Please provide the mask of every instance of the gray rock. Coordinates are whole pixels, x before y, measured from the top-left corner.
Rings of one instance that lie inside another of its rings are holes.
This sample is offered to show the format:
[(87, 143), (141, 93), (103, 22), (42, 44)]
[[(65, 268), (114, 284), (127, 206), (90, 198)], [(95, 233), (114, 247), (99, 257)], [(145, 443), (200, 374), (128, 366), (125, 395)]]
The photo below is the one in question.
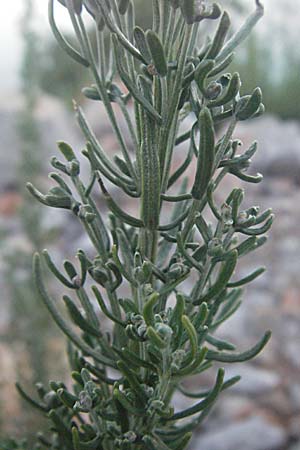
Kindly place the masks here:
[(294, 410), (295, 411), (299, 412), (300, 410), (300, 384), (298, 383), (294, 383), (289, 385), (289, 391), (291, 403), (291, 405)]
[(270, 423), (263, 417), (252, 416), (250, 418), (238, 423), (217, 430), (217, 431), (209, 433), (196, 437), (191, 446), (191, 449), (196, 450), (237, 450), (241, 449), (246, 450), (278, 450), (285, 444), (286, 438), (284, 430), (280, 427)]
[(299, 447), (297, 450), (300, 450), (300, 426), (299, 428), (300, 420), (300, 416), (299, 414), (297, 415), (293, 415), (293, 416), (290, 421), (288, 428), (288, 432), (290, 437), (297, 440)]
[(237, 134), (244, 143), (245, 146), (249, 145), (255, 138), (259, 143), (259, 150), (253, 159), (253, 168), (271, 176), (278, 176), (292, 178), (298, 185), (299, 181), (300, 153), (299, 154), (300, 139), (300, 128), (297, 121), (293, 121), (285, 122), (277, 118), (270, 116), (265, 116), (248, 124), (240, 123), (237, 129)]
[[(256, 406), (256, 398), (251, 398), (236, 394), (232, 392), (233, 388), (222, 395), (217, 403), (215, 408), (215, 412), (208, 421), (205, 426), (209, 426), (210, 419), (215, 430), (220, 426), (222, 427), (226, 425), (234, 423), (252, 416), (257, 409)], [(217, 424), (213, 423), (213, 418)]]
[(237, 373), (242, 377), (239, 383), (238, 383), (231, 388), (231, 391), (237, 394), (242, 394), (252, 396), (259, 396), (266, 393), (270, 392), (279, 387), (281, 381), (279, 375), (275, 373), (268, 370), (258, 368), (248, 365), (241, 365), (237, 368), (232, 369), (227, 367), (226, 373), (229, 378)]
[(300, 441), (296, 443), (295, 443), (291, 446), (290, 446), (288, 450), (300, 450)]

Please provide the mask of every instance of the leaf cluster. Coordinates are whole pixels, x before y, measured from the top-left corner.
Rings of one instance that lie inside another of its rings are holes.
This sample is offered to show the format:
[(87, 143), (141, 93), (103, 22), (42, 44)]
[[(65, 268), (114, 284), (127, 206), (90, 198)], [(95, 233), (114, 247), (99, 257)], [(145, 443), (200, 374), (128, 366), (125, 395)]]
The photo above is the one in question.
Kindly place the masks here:
[[(263, 13), (262, 5), (257, 0), (255, 10), (238, 31), (229, 38), (230, 18), (217, 4), (190, 0), (153, 0), (153, 27), (148, 31), (134, 25), (134, 5), (131, 0), (58, 0), (68, 10), (78, 44), (76, 48), (68, 43), (56, 25), (54, 13), (54, 0), (49, 0), (50, 24), (58, 42), (70, 57), (91, 71), (95, 84), (82, 89), (85, 96), (104, 105), (120, 148), (120, 154), (112, 159), (93, 132), (80, 106), (74, 103), (77, 120), (87, 142), (82, 154), (90, 163), (90, 182), (83, 183), (77, 153), (64, 141), (57, 144), (64, 160), (54, 157), (51, 162), (55, 171), (49, 175), (56, 185), (44, 194), (28, 183), (28, 190), (44, 205), (68, 210), (78, 218), (94, 247), (94, 255), (88, 255), (81, 248), (77, 253), (77, 263), (66, 260), (61, 268), (57, 266), (47, 251), (34, 257), (34, 274), (39, 293), (54, 320), (68, 338), (73, 384), (71, 389), (63, 383), (50, 382), (49, 388), (37, 385), (38, 400), (30, 398), (18, 384), (20, 394), (50, 419), (52, 433), (39, 436), (40, 445), (50, 449), (182, 449), (187, 447), (193, 431), (205, 419), (221, 393), (238, 381), (239, 377), (225, 379), (224, 369), (219, 369), (213, 385), (199, 393), (188, 392), (181, 386), (186, 377), (200, 374), (217, 362), (232, 363), (246, 361), (256, 356), (270, 339), (270, 331), (249, 350), (238, 352), (233, 343), (218, 338), (214, 333), (240, 306), (243, 286), (261, 274), (265, 268), (260, 268), (242, 279), (233, 279), (238, 260), (264, 244), (273, 219), (272, 210), (261, 211), (257, 206), (243, 210), (244, 190), (235, 187), (220, 206), (216, 200), (216, 192), (223, 178), (230, 175), (245, 182), (259, 183), (263, 176), (246, 173), (257, 148), (256, 142), (240, 154), (241, 142), (232, 136), (237, 122), (257, 117), (264, 111), (260, 88), (245, 96), (240, 95), (241, 82), (238, 73), (224, 73), (232, 60), (234, 50), (248, 35)], [(68, 319), (47, 291), (42, 277), (42, 262), (69, 292), (62, 297)], [(112, 197), (111, 184), (121, 189), (124, 197), (132, 197), (139, 204), (139, 217), (131, 215)], [(172, 399), (176, 390), (198, 401), (194, 405), (181, 411), (174, 411)], [(93, 18), (97, 34), (97, 53), (90, 43), (84, 20), (84, 8)], [(199, 31), (203, 20), (218, 21), (214, 35), (202, 43)], [(95, 194), (102, 195), (110, 212), (108, 224), (96, 202)], [(188, 151), (177, 170), (173, 167), (174, 154), (181, 152), (183, 142)], [(130, 148), (121, 130), (116, 107), (126, 123), (131, 140)], [(190, 190), (184, 173), (193, 163), (197, 168)], [(216, 126), (224, 120), (226, 131), (221, 137), (217, 137)], [(108, 333), (100, 317), (99, 311), (113, 325)], [(194, 125), (186, 132), (182, 132), (182, 126), (192, 116)], [(108, 32), (111, 44), (109, 49), (104, 48)], [(171, 215), (166, 212), (170, 203), (174, 205)], [(133, 104), (134, 118), (129, 111), (129, 104)]]

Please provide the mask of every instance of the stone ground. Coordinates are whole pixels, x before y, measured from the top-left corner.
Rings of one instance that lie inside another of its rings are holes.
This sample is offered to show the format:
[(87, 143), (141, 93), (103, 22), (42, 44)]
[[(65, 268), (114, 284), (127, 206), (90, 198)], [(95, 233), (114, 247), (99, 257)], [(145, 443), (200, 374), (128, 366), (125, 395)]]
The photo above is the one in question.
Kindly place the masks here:
[[(242, 374), (242, 381), (228, 392), (223, 394), (210, 418), (199, 431), (191, 445), (191, 450), (300, 450), (300, 444), (300, 264), (300, 125), (295, 122), (282, 122), (272, 117), (266, 117), (238, 128), (237, 135), (247, 146), (254, 138), (260, 142), (260, 148), (254, 160), (254, 169), (264, 173), (266, 179), (259, 185), (251, 186), (247, 191), (245, 205), (259, 204), (263, 209), (272, 206), (276, 217), (267, 245), (252, 256), (245, 258), (240, 267), (238, 276), (246, 274), (259, 265), (265, 265), (269, 270), (246, 291), (242, 307), (230, 321), (220, 329), (219, 336), (228, 338), (242, 350), (253, 345), (266, 329), (272, 328), (273, 338), (266, 350), (254, 362), (242, 365), (227, 366), (226, 371), (228, 377), (238, 374)], [(9, 398), (9, 407), (6, 413), (6, 427), (11, 430), (10, 419), (18, 414), (19, 407), (17, 397), (9, 389), (15, 373), (15, 348), (5, 341), (9, 319), (9, 295), (3, 273), (4, 255), (8, 245), (22, 248), (27, 245), (17, 220), (16, 210), (19, 200), (18, 193), (7, 188), (16, 181), (13, 174), (18, 155), (12, 152), (0, 154), (0, 229), (6, 231), (7, 243), (0, 256), (0, 287), (2, 294), (0, 324), (0, 360), (4, 361), (0, 375), (0, 403)], [(47, 147), (53, 150), (54, 146), (49, 144), (59, 139), (66, 139), (81, 146), (82, 142), (69, 117), (48, 98), (42, 125), (47, 141)], [(58, 245), (52, 247), (59, 261), (61, 254), (71, 254), (79, 247), (87, 248), (88, 243), (71, 217), (60, 212), (51, 213), (44, 221), (62, 230), (57, 239)], [(5, 135), (5, 145), (12, 149), (18, 146), (14, 136), (13, 112), (0, 110), (0, 135)], [(101, 134), (107, 148), (115, 148), (107, 126), (92, 107), (88, 113), (97, 127), (97, 132)], [(238, 180), (229, 177), (224, 186), (224, 191), (240, 184)], [(187, 403), (179, 395), (175, 402), (179, 410)], [(188, 383), (191, 389), (202, 388), (197, 379)], [(211, 382), (212, 378), (200, 379), (201, 384)], [(57, 114), (62, 119), (57, 122)]]

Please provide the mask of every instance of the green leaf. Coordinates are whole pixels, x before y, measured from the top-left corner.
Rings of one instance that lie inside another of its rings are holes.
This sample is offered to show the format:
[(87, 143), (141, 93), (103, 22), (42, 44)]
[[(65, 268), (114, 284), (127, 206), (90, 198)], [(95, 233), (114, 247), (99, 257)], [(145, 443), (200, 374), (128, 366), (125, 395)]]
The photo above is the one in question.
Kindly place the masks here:
[[(179, 384), (178, 389), (181, 393), (190, 398), (203, 398), (208, 396), (210, 392), (210, 391), (190, 392), (188, 391), (180, 385)], [(231, 387), (242, 379), (241, 378), (240, 376), (235, 376), (224, 382), (221, 391), (222, 391)]]
[(167, 344), (158, 334), (152, 326), (149, 326), (147, 329), (147, 336), (154, 346), (160, 349), (162, 349), (166, 348)]
[(165, 225), (160, 225), (158, 228), (159, 231), (169, 231), (174, 229), (180, 225), (181, 225), (188, 215), (190, 208), (186, 208), (186, 210), (173, 221)]
[(243, 189), (234, 189), (234, 190), (232, 193), (232, 199), (230, 203), (231, 203), (232, 207), (232, 217), (235, 224), (239, 213), (239, 209), (241, 205), (244, 198), (244, 194), (245, 194)]
[[(141, 184), (142, 188), (141, 199), (141, 217), (146, 228), (150, 230), (156, 230), (159, 223), (160, 200), (161, 188), (160, 166), (158, 150), (155, 140), (155, 131), (154, 124), (149, 123), (146, 130), (146, 124), (143, 134), (141, 146)], [(146, 117), (144, 116), (144, 121), (146, 121)]]
[(183, 315), (181, 320), (182, 320), (183, 327), (184, 327), (188, 335), (190, 343), (191, 352), (191, 356), (192, 360), (195, 357), (198, 350), (198, 340), (197, 333), (192, 323), (187, 315)]
[(76, 159), (76, 156), (71, 146), (68, 144), (62, 141), (59, 141), (57, 144), (59, 149), (66, 159), (67, 161), (71, 161), (74, 159)]
[(185, 246), (182, 237), (180, 233), (178, 233), (177, 236), (177, 241), (178, 249), (181, 254), (190, 265), (192, 267), (193, 267), (201, 273), (203, 272), (203, 266), (189, 254), (185, 248)]
[(66, 260), (65, 262), (64, 260), (64, 268), (70, 279), (71, 280), (73, 280), (76, 276), (77, 278), (77, 273), (74, 266), (70, 261)]
[(225, 90), (223, 94), (221, 95), (215, 100), (210, 101), (208, 105), (210, 108), (215, 107), (217, 107), (225, 105), (235, 99), (239, 92), (241, 86), (241, 82), (239, 74), (237, 72), (233, 74), (231, 78), (228, 86)]
[(172, 344), (174, 341), (174, 349), (175, 347), (176, 349), (179, 344), (183, 329), (182, 317), (184, 313), (185, 309), (185, 301), (184, 297), (181, 293), (177, 293), (176, 298), (176, 304), (172, 312), (172, 313), (169, 324), (173, 330), (174, 334), (172, 341)]
[(229, 318), (237, 311), (240, 306), (242, 302), (240, 299), (242, 293), (242, 289), (234, 289), (230, 294), (229, 298), (227, 298), (223, 308), (217, 317), (217, 319), (210, 327), (210, 331), (214, 331), (225, 321)]
[(132, 405), (123, 392), (122, 392), (118, 389), (114, 389), (113, 392), (113, 396), (123, 407), (128, 413), (139, 416), (142, 414), (143, 414), (143, 410), (135, 407), (136, 406)]
[(230, 351), (235, 350), (236, 346), (228, 342), (217, 338), (211, 335), (207, 334), (205, 340), (206, 338), (206, 341), (215, 347), (219, 350), (228, 350)]
[(145, 110), (149, 115), (152, 118), (160, 125), (162, 120), (160, 115), (157, 111), (141, 93), (138, 89), (135, 82), (131, 79), (125, 70), (122, 64), (122, 55), (119, 50), (117, 41), (115, 36), (113, 36), (113, 41), (115, 53), (116, 63), (119, 74), (123, 82), (131, 94), (134, 98)]
[(230, 18), (227, 12), (225, 10), (222, 16), (218, 27), (212, 42), (207, 53), (205, 58), (208, 59), (214, 59), (219, 53), (223, 46), (228, 32), (230, 27)]
[(37, 409), (45, 413), (46, 411), (47, 413), (48, 409), (46, 406), (46, 405), (40, 403), (30, 397), (23, 389), (19, 383), (16, 383), (16, 388), (23, 399), (32, 406), (36, 409)]
[(46, 263), (48, 267), (51, 271), (56, 277), (62, 283), (67, 287), (71, 289), (76, 289), (76, 288), (73, 283), (70, 282), (57, 268), (53, 262), (47, 250), (45, 248), (42, 252)]
[(196, 15), (196, 4), (195, 0), (180, 0), (180, 4), (182, 13), (188, 25), (190, 25), (194, 23)]
[(195, 304), (199, 304), (203, 302), (208, 302), (219, 295), (226, 287), (230, 279), (234, 272), (237, 263), (238, 253), (236, 250), (231, 250), (228, 254), (224, 262), (223, 262), (216, 281), (213, 285), (203, 297), (193, 303)]
[(253, 347), (247, 351), (240, 353), (235, 354), (231, 354), (221, 353), (209, 350), (206, 357), (207, 360), (222, 362), (230, 363), (234, 363), (247, 361), (253, 358), (258, 355), (267, 344), (271, 337), (271, 331), (267, 331), (261, 340)]
[(63, 50), (74, 60), (82, 65), (86, 67), (89, 67), (90, 65), (89, 61), (88, 61), (76, 50), (67, 42), (58, 29), (55, 21), (54, 14), (54, 0), (49, 0), (48, 7), (48, 16), (50, 25), (53, 33), (58, 43), (62, 49)]
[(104, 19), (107, 26), (111, 32), (113, 40), (115, 40), (116, 44), (117, 45), (121, 44), (127, 51), (141, 62), (145, 63), (144, 59), (140, 53), (135, 47), (122, 32), (111, 17), (110, 12), (110, 4), (105, 2), (97, 2), (101, 10)]
[[(204, 347), (200, 350), (198, 350), (194, 360), (193, 360), (189, 362), (187, 358), (184, 362), (186, 365), (178, 370), (178, 371), (174, 373), (174, 378), (180, 379), (185, 376), (192, 375), (196, 373), (203, 362), (206, 356), (207, 352), (207, 349), (208, 348)], [(206, 332), (207, 327), (205, 327), (204, 326), (205, 330)]]
[(184, 436), (178, 439), (175, 439), (172, 443), (172, 441), (168, 444), (172, 450), (182, 450), (187, 448), (187, 446), (191, 440), (193, 435), (192, 434), (191, 432), (184, 434)]
[(257, 225), (263, 222), (269, 218), (273, 211), (272, 208), (269, 208), (260, 215), (256, 217), (255, 224), (256, 225)]
[(110, 312), (106, 306), (106, 305), (100, 292), (96, 286), (92, 286), (92, 291), (93, 291), (95, 295), (99, 305), (103, 313), (111, 320), (119, 325), (120, 325), (123, 327), (127, 326), (126, 325), (125, 323), (116, 317)]
[(143, 309), (143, 316), (147, 325), (149, 326), (154, 325), (154, 315), (153, 310), (158, 300), (159, 296), (160, 295), (156, 292), (152, 293), (149, 298), (146, 302)]
[(199, 120), (200, 136), (200, 140), (199, 153), (198, 157), (196, 174), (194, 184), (192, 190), (192, 194), (195, 199), (200, 200), (202, 199), (206, 192), (212, 175), (214, 165), (215, 149), (215, 143), (214, 130), (212, 118), (208, 108), (204, 108), (200, 113)]
[(179, 166), (177, 170), (175, 170), (173, 174), (170, 177), (168, 181), (168, 188), (169, 188), (177, 181), (190, 165), (193, 155), (193, 149), (191, 145), (190, 144), (189, 150), (185, 159), (183, 163)]
[(98, 351), (95, 350), (84, 342), (84, 341), (75, 334), (71, 328), (64, 319), (61, 314), (58, 310), (52, 298), (48, 294), (45, 288), (42, 278), (40, 257), (38, 253), (35, 253), (33, 261), (33, 271), (36, 284), (39, 293), (45, 305), (49, 311), (57, 325), (70, 340), (72, 342), (80, 349), (86, 354), (91, 356), (100, 363), (105, 364), (111, 367), (115, 366), (114, 362), (110, 359), (104, 356)]
[(67, 448), (71, 448), (72, 444), (72, 434), (71, 432), (58, 414), (55, 410), (51, 410), (49, 413), (49, 417), (53, 423), (56, 430), (62, 440), (67, 447)]
[(105, 187), (101, 178), (100, 173), (98, 173), (98, 177), (97, 178), (103, 194), (106, 200), (108, 206), (113, 213), (120, 219), (124, 222), (134, 227), (140, 228), (144, 226), (142, 220), (136, 218), (132, 216), (131, 216), (125, 212), (117, 205), (108, 192)]
[(49, 177), (56, 181), (61, 188), (66, 192), (71, 195), (72, 195), (72, 192), (66, 183), (60, 175), (56, 173), (51, 173), (50, 172)]
[(238, 252), (239, 257), (244, 256), (257, 248), (257, 238), (254, 236), (245, 240), (240, 244), (236, 247), (236, 249)]
[(148, 30), (146, 34), (147, 41), (152, 57), (155, 67), (157, 71), (160, 76), (164, 77), (167, 75), (168, 69), (163, 45), (159, 37), (154, 31), (150, 30)]
[(147, 63), (148, 64), (150, 64), (151, 60), (151, 53), (146, 39), (145, 32), (138, 26), (137, 25), (134, 29), (134, 38), (137, 46), (143, 57)]
[(195, 74), (194, 77), (197, 84), (200, 90), (204, 95), (206, 91), (206, 89), (205, 83), (207, 76), (211, 73), (215, 66), (215, 62), (214, 61), (209, 59), (205, 59), (199, 63), (195, 70)]
[(82, 11), (82, 6), (83, 0), (58, 0), (58, 1), (69, 9), (70, 9), (73, 14), (75, 14), (80, 15)]
[(272, 213), (271, 215), (265, 224), (265, 225), (259, 228), (247, 228), (249, 229), (236, 228), (237, 231), (243, 234), (253, 236), (257, 236), (266, 233), (271, 227), (273, 223), (274, 219), (274, 215)]
[(130, 0), (119, 0), (119, 4), (118, 9), (119, 9), (119, 13), (122, 15), (126, 14), (126, 13), (128, 9), (130, 4)]
[(64, 295), (63, 298), (64, 301), (68, 310), (70, 316), (73, 322), (82, 330), (87, 333), (97, 337), (99, 338), (102, 337), (102, 333), (91, 325), (89, 323), (82, 315), (79, 310), (71, 299), (66, 295)]
[(260, 267), (262, 268), (257, 269), (247, 276), (237, 281), (233, 282), (227, 284), (227, 287), (239, 287), (243, 285), (247, 284), (254, 280), (266, 271), (266, 268), (264, 267)]
[(210, 407), (210, 405), (214, 403), (220, 392), (221, 392), (224, 378), (224, 369), (219, 369), (214, 388), (210, 391), (206, 398), (195, 405), (184, 410), (174, 414), (169, 420), (173, 421), (185, 418), (195, 414), (206, 409)]
[(198, 330), (205, 325), (208, 315), (209, 310), (208, 307), (207, 303), (203, 302), (201, 304), (197, 313), (193, 319), (193, 323), (194, 327)]
[(146, 399), (144, 391), (139, 380), (136, 375), (134, 371), (132, 371), (123, 361), (119, 361), (118, 360), (117, 365), (120, 371), (126, 378), (129, 384), (133, 390), (139, 400), (142, 404), (144, 404)]
[(120, 180), (128, 185), (132, 184), (132, 180), (129, 178), (124, 176), (114, 165), (110, 160), (103, 149), (90, 126), (84, 114), (82, 109), (74, 102), (74, 107), (79, 125), (86, 139), (90, 144), (87, 144), (87, 150), (94, 154), (95, 154), (96, 161), (100, 160), (102, 165), (107, 169), (109, 173), (116, 176)]
[(74, 405), (78, 399), (77, 397), (70, 393), (65, 389), (61, 388), (59, 388), (57, 392), (57, 394), (59, 398), (67, 408), (73, 408)]
[(213, 77), (220, 74), (221, 73), (233, 62), (234, 58), (234, 53), (231, 53), (222, 61), (215, 65), (214, 69), (209, 73), (209, 77)]
[[(236, 116), (238, 120), (246, 120), (251, 117), (256, 113), (259, 108), (262, 101), (262, 94), (261, 90), (258, 86), (253, 92), (249, 99), (248, 100), (244, 105), (239, 108), (239, 102), (237, 105), (237, 109)], [(243, 99), (242, 97), (241, 102)]]
[(257, 0), (256, 1), (256, 8), (254, 12), (249, 16), (245, 22), (227, 42), (220, 53), (219, 53), (217, 61), (223, 60), (237, 48), (249, 35), (257, 23), (262, 17), (264, 13), (264, 8), (262, 4)]

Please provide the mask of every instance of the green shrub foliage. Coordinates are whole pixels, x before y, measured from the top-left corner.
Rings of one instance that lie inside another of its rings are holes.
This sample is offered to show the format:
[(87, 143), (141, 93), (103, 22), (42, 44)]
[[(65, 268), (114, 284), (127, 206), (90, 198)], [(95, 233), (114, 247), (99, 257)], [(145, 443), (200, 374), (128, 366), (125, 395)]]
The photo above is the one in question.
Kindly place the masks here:
[[(186, 448), (193, 432), (206, 417), (223, 391), (238, 381), (239, 377), (227, 379), (222, 368), (218, 369), (212, 387), (197, 394), (185, 390), (181, 383), (189, 376), (200, 374), (216, 363), (232, 363), (246, 361), (256, 356), (271, 338), (269, 331), (249, 350), (236, 350), (234, 344), (216, 337), (217, 328), (239, 308), (243, 292), (241, 287), (259, 276), (265, 269), (260, 268), (242, 279), (236, 279), (234, 273), (239, 259), (263, 245), (273, 220), (272, 210), (260, 211), (258, 206), (243, 210), (244, 189), (234, 188), (223, 204), (218, 204), (216, 193), (224, 177), (230, 175), (244, 182), (259, 183), (263, 176), (246, 172), (257, 149), (256, 141), (244, 151), (241, 142), (232, 136), (237, 122), (256, 118), (264, 112), (260, 88), (245, 96), (240, 95), (241, 81), (238, 73), (223, 73), (232, 60), (235, 48), (244, 41), (263, 14), (263, 5), (257, 0), (254, 11), (235, 34), (230, 34), (230, 18), (216, 3), (191, 0), (153, 0), (153, 25), (151, 31), (135, 26), (135, 10), (132, 0), (49, 0), (50, 25), (59, 44), (70, 57), (90, 71), (95, 83), (83, 89), (83, 94), (93, 101), (101, 102), (105, 109), (121, 152), (113, 158), (93, 132), (80, 106), (74, 103), (76, 118), (86, 140), (86, 146), (82, 153), (90, 165), (90, 182), (83, 181), (77, 152), (64, 142), (57, 144), (64, 160), (53, 158), (51, 164), (57, 172), (50, 175), (56, 185), (44, 194), (28, 183), (28, 190), (44, 205), (68, 210), (76, 216), (95, 247), (93, 255), (78, 249), (76, 265), (66, 260), (61, 268), (56, 265), (47, 251), (34, 255), (34, 275), (40, 296), (58, 326), (67, 337), (73, 387), (51, 381), (48, 388), (38, 385), (37, 398), (31, 399), (18, 384), (19, 393), (50, 420), (49, 431), (38, 436), (37, 448), (68, 450), (99, 449), (180, 450)], [(66, 313), (48, 293), (42, 275), (42, 264), (46, 265), (66, 290), (63, 300)], [(55, 21), (55, 7), (68, 9), (76, 38), (76, 47), (65, 39)], [(174, 412), (172, 400), (176, 390), (195, 399), (193, 406)], [(139, 206), (139, 216), (133, 216), (126, 211), (126, 206), (114, 198), (113, 185), (122, 191), (123, 199), (130, 198)], [(92, 18), (97, 34), (97, 47), (90, 43), (85, 21)], [(216, 21), (215, 33), (208, 38), (200, 31), (204, 21)], [(107, 221), (96, 202), (95, 195), (101, 195), (110, 211)], [(130, 144), (120, 126), (120, 114), (127, 125)], [(183, 175), (190, 166), (196, 167), (189, 180)], [(221, 122), (225, 131), (220, 137), (216, 132)], [(173, 162), (175, 157), (182, 162), (175, 168)]]

